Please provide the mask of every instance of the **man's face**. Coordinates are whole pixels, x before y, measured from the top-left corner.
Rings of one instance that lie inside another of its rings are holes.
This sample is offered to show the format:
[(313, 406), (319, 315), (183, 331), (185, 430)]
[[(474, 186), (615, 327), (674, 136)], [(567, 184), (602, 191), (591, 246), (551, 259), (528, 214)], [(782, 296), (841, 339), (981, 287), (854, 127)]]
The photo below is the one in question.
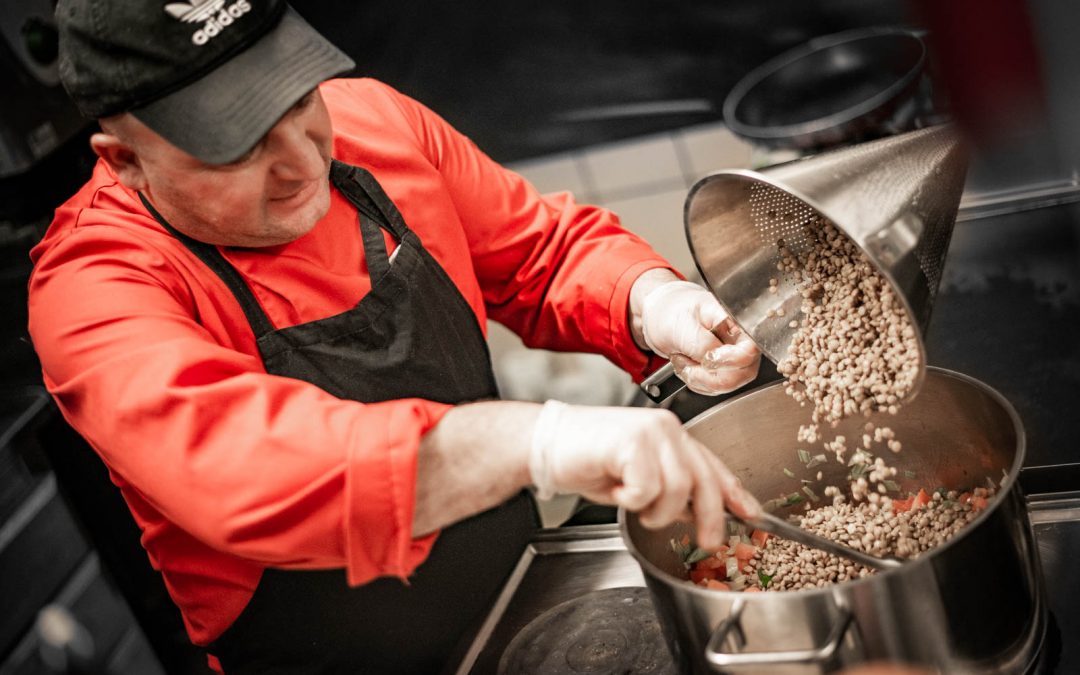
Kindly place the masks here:
[(123, 142), (131, 147), (136, 165), (133, 179), (119, 173), (125, 185), (141, 189), (162, 216), (178, 230), (199, 241), (224, 246), (262, 247), (288, 243), (308, 233), (329, 208), (329, 171), (332, 141), (330, 118), (317, 88), (290, 109), (251, 151), (237, 161), (224, 165), (205, 164), (172, 145), (130, 115), (123, 117)]

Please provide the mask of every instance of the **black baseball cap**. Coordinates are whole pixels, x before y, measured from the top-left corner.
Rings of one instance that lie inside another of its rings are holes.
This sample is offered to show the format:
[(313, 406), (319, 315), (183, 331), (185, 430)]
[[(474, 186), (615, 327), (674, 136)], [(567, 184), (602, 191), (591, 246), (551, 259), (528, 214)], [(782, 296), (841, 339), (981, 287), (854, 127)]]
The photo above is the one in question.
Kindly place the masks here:
[(213, 164), (229, 163), (249, 151), (297, 101), (326, 79), (353, 70), (355, 63), (316, 31), (282, 0), (60, 0), (55, 11), (59, 36), (59, 72), (62, 83), (83, 115), (95, 120), (127, 111), (174, 145), (202, 161)]

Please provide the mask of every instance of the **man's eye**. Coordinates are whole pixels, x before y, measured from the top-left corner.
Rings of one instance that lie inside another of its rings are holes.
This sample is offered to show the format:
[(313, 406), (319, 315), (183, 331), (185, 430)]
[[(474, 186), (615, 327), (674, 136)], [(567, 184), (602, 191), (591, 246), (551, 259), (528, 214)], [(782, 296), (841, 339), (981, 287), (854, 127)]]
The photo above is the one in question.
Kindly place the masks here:
[(298, 100), (294, 106), (294, 109), (301, 109), (306, 107), (310, 105), (314, 100), (317, 90), (313, 89), (305, 95), (305, 96)]

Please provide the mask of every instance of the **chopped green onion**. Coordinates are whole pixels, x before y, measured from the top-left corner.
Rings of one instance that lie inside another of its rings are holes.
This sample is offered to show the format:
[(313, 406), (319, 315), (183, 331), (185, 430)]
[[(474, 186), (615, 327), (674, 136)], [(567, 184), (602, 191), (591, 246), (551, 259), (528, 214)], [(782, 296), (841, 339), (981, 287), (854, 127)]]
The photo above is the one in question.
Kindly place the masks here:
[(757, 572), (758, 579), (761, 586), (763, 589), (767, 589), (772, 580), (775, 575), (766, 574), (764, 571), (759, 569)]
[(904, 473), (906, 478), (913, 479), (917, 477), (917, 475), (915, 471), (905, 469)]
[(808, 486), (803, 486), (802, 491), (808, 496), (811, 501), (817, 501), (818, 497), (814, 491)]
[(804, 449), (798, 449), (797, 453), (801, 463), (806, 464), (810, 461), (811, 457), (808, 451)]
[(787, 477), (791, 478), (795, 478), (795, 474), (789, 469), (785, 467), (783, 470), (783, 472)]
[(705, 559), (713, 555), (712, 553), (699, 547), (695, 547), (685, 559), (684, 563), (688, 566)]
[(798, 492), (794, 492), (789, 494), (786, 498), (784, 502), (784, 506), (790, 506), (803, 502), (803, 497)]
[(883, 481), (883, 482), (887, 490), (896, 492), (900, 490), (900, 486), (895, 481), (886, 479), (888, 480)]
[(740, 575), (740, 571), (738, 565), (738, 560), (733, 556), (725, 560), (725, 567), (726, 577), (729, 579), (733, 579)]
[(825, 453), (816, 455), (806, 463), (806, 468), (811, 469), (821, 464), (826, 463), (827, 459)]
[(849, 480), (856, 480), (862, 477), (866, 474), (868, 469), (867, 465), (859, 463), (854, 465), (849, 473)]
[(765, 501), (762, 505), (763, 510), (768, 513), (770, 513), (779, 507), (784, 505), (784, 499), (780, 498), (781, 499), (776, 498)]

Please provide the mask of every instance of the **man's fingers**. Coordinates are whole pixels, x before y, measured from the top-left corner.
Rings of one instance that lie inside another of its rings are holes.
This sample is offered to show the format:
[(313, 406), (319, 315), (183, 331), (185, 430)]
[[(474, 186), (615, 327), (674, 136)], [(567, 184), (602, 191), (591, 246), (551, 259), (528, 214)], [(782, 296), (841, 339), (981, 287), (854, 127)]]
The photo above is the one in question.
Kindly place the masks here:
[(741, 482), (720, 459), (709, 452), (709, 458), (717, 472), (718, 484), (725, 497), (727, 508), (740, 517), (752, 519), (759, 517), (762, 512), (762, 507), (756, 498), (742, 486)]
[(703, 446), (699, 446), (690, 453), (694, 459), (696, 481), (693, 493), (693, 509), (699, 545), (707, 550), (715, 550), (724, 542), (726, 533), (724, 507), (726, 499), (722, 490), (720, 473), (716, 464), (710, 461), (711, 453)]
[(621, 486), (615, 488), (612, 493), (616, 504), (632, 511), (640, 511), (653, 502), (663, 489), (660, 464), (655, 454), (630, 449), (621, 460), (617, 473), (621, 479)]
[(695, 476), (693, 472), (694, 467), (688, 462), (689, 457), (682, 447), (673, 447), (667, 439), (663, 439), (662, 444), (657, 449), (661, 473), (659, 477), (664, 488), (655, 501), (640, 511), (640, 518), (643, 525), (653, 528), (662, 527), (678, 519), (686, 507), (694, 488)]
[(705, 353), (702, 363), (706, 368), (714, 369), (721, 368), (733, 368), (737, 369), (744, 368), (754, 365), (760, 358), (760, 352), (752, 340), (744, 334), (740, 336), (734, 344), (723, 344)]
[(698, 318), (704, 328), (713, 331), (722, 330), (723, 326), (728, 322), (728, 314), (718, 302), (712, 302), (701, 305), (698, 311)]
[(742, 368), (729, 368), (711, 369), (695, 363), (683, 355), (673, 355), (671, 361), (677, 376), (686, 383), (688, 388), (697, 393), (708, 395), (714, 395), (732, 391), (750, 382), (756, 377), (760, 361), (755, 359), (750, 366)]
[(734, 343), (739, 336), (745, 333), (732, 318), (728, 317), (719, 325), (713, 329), (714, 334), (725, 343)]

